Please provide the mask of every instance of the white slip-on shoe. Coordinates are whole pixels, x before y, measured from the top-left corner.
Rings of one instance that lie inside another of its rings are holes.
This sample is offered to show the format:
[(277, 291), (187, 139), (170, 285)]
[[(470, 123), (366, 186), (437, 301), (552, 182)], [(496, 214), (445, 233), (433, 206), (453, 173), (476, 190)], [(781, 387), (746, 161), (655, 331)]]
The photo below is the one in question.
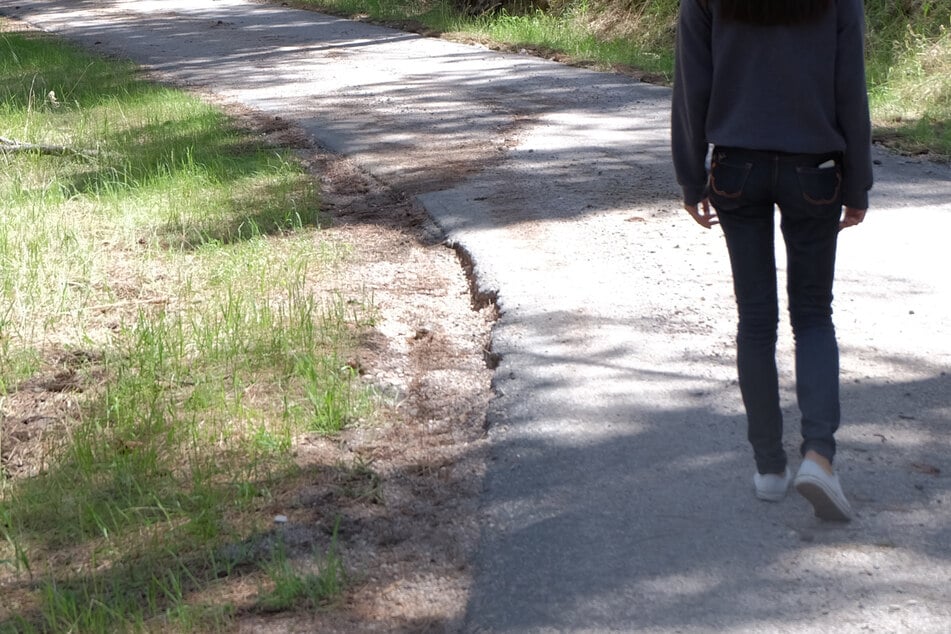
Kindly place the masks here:
[(782, 500), (785, 496), (792, 478), (791, 472), (787, 465), (784, 474), (760, 474), (758, 471), (754, 473), (753, 480), (757, 498), (764, 501), (777, 502)]
[(828, 475), (819, 464), (811, 460), (803, 460), (794, 482), (797, 491), (811, 503), (817, 517), (823, 520), (846, 522), (850, 521), (852, 516), (852, 509), (842, 490), (837, 474)]

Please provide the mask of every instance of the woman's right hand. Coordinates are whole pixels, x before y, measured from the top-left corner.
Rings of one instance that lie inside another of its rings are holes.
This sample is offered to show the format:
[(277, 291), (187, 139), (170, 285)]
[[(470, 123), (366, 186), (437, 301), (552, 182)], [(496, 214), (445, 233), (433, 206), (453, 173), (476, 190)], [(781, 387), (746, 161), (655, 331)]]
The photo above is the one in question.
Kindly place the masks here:
[(846, 206), (844, 209), (844, 213), (841, 221), (839, 227), (840, 230), (860, 224), (864, 220), (867, 210), (868, 209), (860, 209)]

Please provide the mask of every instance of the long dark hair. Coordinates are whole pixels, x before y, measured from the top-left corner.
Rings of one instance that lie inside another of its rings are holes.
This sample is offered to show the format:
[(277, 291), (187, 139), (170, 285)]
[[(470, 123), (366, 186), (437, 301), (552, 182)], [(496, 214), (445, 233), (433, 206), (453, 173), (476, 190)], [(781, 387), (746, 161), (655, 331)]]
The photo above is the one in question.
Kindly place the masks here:
[(831, 0), (719, 0), (720, 7), (719, 11), (721, 19), (766, 26), (804, 24), (816, 21), (823, 16), (831, 4)]

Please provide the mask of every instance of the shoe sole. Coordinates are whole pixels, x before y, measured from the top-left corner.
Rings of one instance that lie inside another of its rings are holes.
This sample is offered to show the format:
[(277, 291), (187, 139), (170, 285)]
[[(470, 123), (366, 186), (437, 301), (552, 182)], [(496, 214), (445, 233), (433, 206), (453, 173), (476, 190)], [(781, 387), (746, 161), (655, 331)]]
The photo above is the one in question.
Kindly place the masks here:
[(817, 517), (826, 521), (849, 522), (852, 516), (839, 505), (831, 494), (820, 482), (804, 477), (795, 483), (795, 488), (813, 507)]
[(786, 491), (779, 493), (763, 493), (757, 490), (756, 495), (757, 499), (762, 501), (773, 502), (779, 502), (783, 500), (786, 495)]

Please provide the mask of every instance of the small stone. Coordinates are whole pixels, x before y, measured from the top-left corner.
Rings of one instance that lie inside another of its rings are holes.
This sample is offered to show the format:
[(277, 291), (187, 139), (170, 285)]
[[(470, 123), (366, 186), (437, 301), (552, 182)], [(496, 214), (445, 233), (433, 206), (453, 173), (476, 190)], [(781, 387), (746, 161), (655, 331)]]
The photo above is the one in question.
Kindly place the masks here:
[(285, 515), (276, 515), (274, 518), (274, 522), (277, 524), (286, 524), (288, 521), (288, 517)]

